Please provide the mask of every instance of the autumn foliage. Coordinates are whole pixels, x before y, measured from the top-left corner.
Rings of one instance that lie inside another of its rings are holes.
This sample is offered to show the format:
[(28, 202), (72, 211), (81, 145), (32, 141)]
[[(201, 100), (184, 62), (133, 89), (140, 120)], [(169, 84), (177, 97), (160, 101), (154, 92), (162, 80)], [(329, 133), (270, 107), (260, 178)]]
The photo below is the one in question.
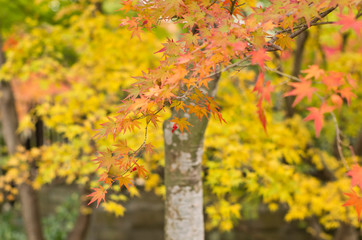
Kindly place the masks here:
[[(100, 180), (110, 186), (116, 181), (128, 189), (133, 185), (130, 176), (135, 168), (139, 176), (145, 175), (144, 167), (137, 160), (144, 150), (150, 150), (151, 146), (147, 142), (147, 132), (150, 123), (157, 128), (160, 119), (160, 114), (168, 108), (193, 114), (200, 119), (212, 116), (222, 122), (226, 122), (216, 101), (204, 93), (215, 74), (230, 70), (238, 71), (248, 66), (253, 66), (257, 68), (258, 73), (253, 90), (257, 97), (256, 103), (257, 113), (266, 132), (267, 130), (267, 120), (264, 108), (266, 102), (271, 103), (271, 95), (275, 88), (271, 81), (265, 81), (265, 76), (268, 71), (283, 75), (279, 70), (267, 66), (274, 52), (288, 52), (294, 43), (294, 38), (313, 26), (328, 24), (342, 25), (341, 31), (352, 29), (360, 36), (361, 20), (357, 19), (360, 14), (360, 7), (355, 0), (339, 1), (332, 0), (306, 1), (283, 0), (266, 2), (257, 6), (248, 1), (228, 0), (220, 1), (199, 0), (195, 1), (181, 0), (162, 1), (164, 0), (142, 1), (124, 0), (121, 10), (134, 13), (120, 21), (131, 31), (133, 36), (141, 38), (145, 31), (150, 31), (158, 26), (160, 22), (172, 22), (181, 26), (184, 32), (176, 39), (168, 39), (156, 54), (162, 55), (158, 66), (147, 70), (140, 76), (134, 77), (135, 81), (129, 89), (116, 114), (108, 119), (96, 133), (96, 138), (106, 138), (109, 134), (115, 139), (128, 132), (133, 132), (141, 128), (145, 130), (144, 142), (136, 149), (129, 148), (126, 141), (118, 141), (114, 148), (101, 152), (96, 160), (98, 166), (106, 171)], [(283, 95), (286, 97), (295, 96), (293, 107), (306, 98), (312, 104), (305, 109), (309, 112), (304, 121), (314, 121), (315, 135), (319, 137), (326, 115), (330, 115), (335, 121), (337, 140), (341, 137), (335, 113), (339, 111), (344, 103), (350, 104), (351, 100), (357, 96), (353, 92), (356, 87), (356, 82), (352, 74), (325, 70), (316, 65), (311, 65), (298, 76), (286, 76), (290, 79), (285, 82), (291, 89)], [(172, 131), (189, 131), (190, 124), (186, 118), (174, 117)], [(361, 209), (361, 199), (353, 192), (345, 205), (355, 206), (359, 216)], [(352, 178), (352, 185), (359, 185), (359, 167), (355, 166), (349, 173)], [(100, 186), (92, 195), (92, 202), (104, 199), (105, 190)], [(338, 21), (328, 21), (328, 16), (337, 11)], [(109, 173), (111, 165), (118, 168), (115, 175)], [(343, 161), (343, 154), (340, 148), (338, 149)]]

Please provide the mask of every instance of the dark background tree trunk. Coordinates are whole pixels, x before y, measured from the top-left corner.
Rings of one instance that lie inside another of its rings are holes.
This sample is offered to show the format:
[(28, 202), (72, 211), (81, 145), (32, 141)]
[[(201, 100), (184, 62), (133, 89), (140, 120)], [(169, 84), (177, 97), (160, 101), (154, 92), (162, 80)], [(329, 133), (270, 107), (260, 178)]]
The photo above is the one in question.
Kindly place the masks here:
[(81, 204), (80, 205), (78, 216), (75, 222), (75, 224), (72, 231), (68, 234), (67, 240), (80, 240), (85, 239), (87, 234), (90, 223), (91, 217), (91, 212), (86, 211), (85, 209), (90, 207), (91, 206), (88, 206), (89, 199), (85, 196), (92, 192), (89, 187), (90, 186), (84, 186), (83, 190), (80, 197)]
[[(15, 105), (15, 101), (13, 93), (10, 82), (4, 81), (0, 79), (0, 110), (2, 125), (3, 134), (8, 151), (9, 154), (12, 155), (16, 153), (17, 146), (21, 145), (21, 142), (19, 136), (16, 131), (18, 127), (18, 119)], [(28, 240), (44, 240), (41, 226), (41, 218), (40, 216), (37, 195), (33, 188), (28, 183), (24, 183), (19, 186), (19, 194), (22, 207), (22, 214)], [(0, 68), (5, 62), (5, 57), (2, 51), (2, 39), (0, 34)]]
[[(299, 76), (301, 70), (305, 45), (308, 38), (308, 31), (305, 31), (299, 35), (296, 41), (296, 48), (294, 54), (294, 61), (292, 73), (292, 76), (298, 77), (298, 74)], [(296, 97), (289, 96), (285, 97), (285, 101), (286, 107), (285, 106), (286, 112), (286, 117), (289, 118), (293, 116), (295, 111), (294, 107), (292, 105), (295, 98)]]

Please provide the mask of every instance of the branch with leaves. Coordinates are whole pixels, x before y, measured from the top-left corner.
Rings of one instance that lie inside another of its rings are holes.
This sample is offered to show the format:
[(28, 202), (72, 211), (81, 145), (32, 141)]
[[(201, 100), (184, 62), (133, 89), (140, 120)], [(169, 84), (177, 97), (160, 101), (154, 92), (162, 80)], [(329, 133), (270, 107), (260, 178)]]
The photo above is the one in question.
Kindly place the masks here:
[[(138, 128), (140, 124), (139, 120), (145, 116), (150, 117), (154, 124), (159, 116), (155, 111), (169, 106), (175, 110), (194, 114), (200, 119), (213, 115), (222, 122), (223, 118), (216, 100), (203, 93), (202, 89), (207, 89), (212, 77), (225, 71), (241, 68), (251, 65), (257, 66), (259, 72), (254, 89), (258, 98), (257, 102), (258, 116), (265, 130), (267, 126), (263, 105), (264, 101), (271, 102), (271, 97), (274, 87), (270, 81), (265, 81), (265, 71), (271, 69), (266, 67), (266, 63), (271, 60), (268, 51), (284, 51), (290, 49), (293, 39), (311, 27), (327, 24), (337, 24), (342, 25), (342, 30), (353, 28), (359, 34), (355, 26), (358, 19), (348, 22), (345, 15), (339, 15), (339, 22), (323, 21), (329, 15), (335, 12), (338, 7), (342, 11), (345, 7), (352, 11), (356, 9), (353, 1), (349, 0), (337, 6), (334, 0), (321, 0), (310, 3), (303, 1), (286, 0), (273, 2), (268, 6), (256, 8), (236, 0), (214, 1), (203, 0), (191, 1), (140, 1), (124, 0), (122, 9), (126, 12), (131, 10), (136, 14), (122, 19), (122, 25), (127, 26), (134, 36), (141, 37), (144, 31), (150, 31), (160, 23), (161, 19), (172, 19), (173, 23), (182, 25), (184, 31), (177, 40), (169, 39), (163, 44), (163, 48), (156, 52), (162, 55), (159, 65), (138, 77), (131, 88), (116, 117), (110, 118), (108, 123), (104, 123), (99, 136), (104, 137), (112, 133), (114, 140), (120, 135)], [(296, 82), (288, 84), (295, 88), (284, 96), (296, 96), (294, 106), (304, 98), (311, 98), (318, 90), (312, 86), (312, 80), (320, 82), (326, 90), (321, 96), (322, 103), (320, 107), (311, 107), (307, 109), (310, 113), (305, 120), (314, 120), (317, 137), (323, 125), (323, 117), (325, 113), (332, 113), (333, 109), (340, 108), (344, 100), (349, 103), (353, 97), (353, 81), (352, 76), (338, 73), (326, 72), (317, 66), (312, 66), (303, 72), (307, 74), (304, 78), (292, 77), (280, 72), (278, 74), (291, 78)], [(171, 132), (187, 130), (188, 123), (186, 119), (173, 118), (174, 125)], [(127, 164), (122, 163), (116, 153), (112, 164), (119, 165), (127, 172), (130, 168), (132, 161), (125, 160)], [(337, 143), (340, 135), (337, 124)], [(343, 161), (344, 157), (341, 150), (340, 155)], [(129, 150), (127, 145), (127, 154), (134, 150)], [(123, 178), (122, 174), (116, 178)], [(146, 121), (146, 133), (148, 122)]]

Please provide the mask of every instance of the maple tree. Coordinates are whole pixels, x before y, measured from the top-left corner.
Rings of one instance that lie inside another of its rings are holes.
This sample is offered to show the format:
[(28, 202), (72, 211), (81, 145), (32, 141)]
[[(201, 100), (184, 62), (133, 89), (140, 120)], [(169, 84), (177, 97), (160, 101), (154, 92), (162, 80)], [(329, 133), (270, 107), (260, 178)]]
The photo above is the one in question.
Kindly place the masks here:
[[(122, 10), (136, 13), (122, 20), (122, 25), (127, 26), (134, 36), (141, 37), (144, 31), (154, 29), (162, 20), (181, 25), (184, 31), (177, 40), (169, 39), (157, 53), (163, 53), (159, 66), (152, 69), (137, 78), (112, 121), (103, 125), (97, 135), (105, 138), (111, 133), (114, 138), (127, 132), (132, 132), (144, 122), (145, 126), (145, 141), (135, 150), (114, 155), (113, 162), (121, 167), (121, 176), (128, 173), (138, 161), (135, 157), (144, 147), (147, 139), (147, 127), (151, 120), (156, 125), (159, 113), (169, 106), (174, 108), (171, 119), (164, 124), (166, 160), (173, 155), (184, 154), (178, 161), (190, 161), (200, 168), (192, 156), (197, 153), (174, 149), (170, 146), (174, 141), (181, 150), (188, 145), (182, 143), (182, 136), (186, 139), (193, 138), (198, 130), (198, 139), (192, 146), (196, 148), (202, 147), (202, 139), (209, 115), (217, 117), (221, 123), (225, 121), (214, 98), (220, 73), (231, 69), (238, 70), (254, 64), (258, 67), (258, 75), (254, 89), (257, 95), (257, 112), (262, 125), (266, 129), (266, 115), (264, 109), (264, 101), (270, 101), (270, 94), (274, 88), (269, 81), (265, 82), (266, 70), (283, 75), (281, 71), (265, 66), (271, 58), (268, 52), (285, 51), (292, 46), (293, 39), (311, 27), (331, 23), (342, 25), (341, 31), (352, 28), (360, 36), (360, 20), (356, 20), (360, 15), (360, 8), (356, 1), (331, 1), (327, 0), (310, 2), (306, 1), (277, 1), (263, 2), (256, 6), (254, 2), (242, 2), (237, 0), (213, 1), (204, 0), (192, 1), (138, 1), (128, 0), (123, 2)], [(323, 70), (313, 65), (304, 71), (306, 75), (300, 78), (296, 76), (287, 76), (294, 81), (290, 85), (293, 89), (284, 96), (296, 96), (295, 106), (305, 97), (311, 99), (313, 95), (320, 99), (319, 107), (314, 106), (306, 109), (311, 112), (304, 120), (314, 120), (316, 135), (318, 137), (323, 126), (325, 114), (330, 113), (335, 122), (337, 121), (333, 109), (340, 109), (344, 99), (349, 103), (353, 95), (354, 80), (350, 74)], [(166, 172), (166, 187), (169, 187), (166, 196), (166, 204), (177, 204), (176, 187), (187, 193), (189, 189), (180, 187), (182, 183)], [(172, 208), (166, 220), (166, 239), (178, 239), (179, 236), (172, 236), (172, 231), (168, 232), (173, 226), (183, 227), (182, 223), (173, 218)], [(340, 14), (337, 22), (322, 22), (331, 14), (339, 10)], [(340, 144), (340, 130), (336, 123), (336, 134), (339, 153), (346, 166)], [(189, 186), (196, 189), (194, 194), (202, 196), (199, 183)], [(193, 116), (203, 123), (196, 126)], [(202, 238), (202, 233), (195, 229), (198, 235), (194, 238)], [(201, 173), (188, 172), (198, 181), (196, 175)], [(183, 173), (182, 163), (180, 169), (186, 179), (188, 175)], [(107, 181), (111, 188), (114, 181)], [(343, 14), (346, 8), (350, 15)], [(194, 233), (186, 232), (184, 237)], [(172, 182), (167, 186), (168, 178)], [(179, 207), (172, 205), (180, 211)], [(174, 135), (169, 135), (169, 130)], [(177, 142), (177, 137), (181, 142)]]

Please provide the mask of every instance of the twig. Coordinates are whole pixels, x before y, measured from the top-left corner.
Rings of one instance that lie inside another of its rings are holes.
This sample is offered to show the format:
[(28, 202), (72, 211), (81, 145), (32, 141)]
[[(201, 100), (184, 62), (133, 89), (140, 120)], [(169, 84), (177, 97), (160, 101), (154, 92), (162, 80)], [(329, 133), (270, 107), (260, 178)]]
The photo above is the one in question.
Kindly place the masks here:
[[(326, 22), (321, 22), (311, 23), (310, 26), (315, 26), (328, 24), (332, 24), (336, 23), (332, 21), (328, 21)], [(292, 32), (292, 30), (288, 27), (289, 28), (278, 31), (275, 33), (276, 35), (287, 32)], [(303, 24), (301, 25), (300, 25), (293, 27), (293, 30), (299, 29), (303, 27), (308, 27), (308, 25), (307, 24)]]
[[(289, 74), (287, 74), (276, 69), (268, 68), (270, 67), (265, 66), (265, 69), (272, 72), (276, 73), (280, 75), (296, 81), (298, 82), (302, 82), (301, 81), (298, 77), (293, 76)], [(282, 83), (284, 84), (290, 81), (289, 80), (285, 81), (279, 84), (281, 85)]]
[[(143, 142), (136, 151), (135, 151), (131, 154), (129, 155), (132, 155), (136, 157), (137, 158), (138, 153), (143, 149), (146, 143), (148, 135), (148, 125), (150, 121), (147, 121), (145, 129), (144, 141)], [(123, 175), (127, 173), (128, 171), (134, 167), (138, 160), (139, 159), (136, 159), (127, 170), (126, 170), (120, 175)]]
[[(222, 69), (216, 71), (202, 78), (203, 79), (211, 78), (212, 77), (216, 75), (226, 71), (232, 68), (239, 66), (244, 67), (249, 66), (249, 64), (241, 66), (242, 64), (243, 63), (251, 59), (248, 57), (244, 58), (244, 59), (234, 63), (227, 66)], [(195, 85), (191, 87), (182, 95), (177, 97), (175, 98), (177, 99), (184, 99), (194, 88), (195, 90), (196, 85)]]
[[(312, 26), (316, 25), (318, 21), (326, 16), (333, 11), (339, 6), (337, 4), (337, 6), (330, 8), (320, 14), (319, 17), (315, 17), (310, 23), (309, 26), (306, 24), (302, 25), (299, 30), (294, 32), (289, 35), (290, 38), (294, 38), (301, 34), (301, 33), (305, 31), (311, 26)], [(266, 43), (269, 44), (274, 44), (277, 39), (278, 39), (277, 34), (276, 34), (273, 38)]]
[[(314, 24), (318, 22), (318, 21), (326, 16), (337, 8), (337, 6), (335, 7), (333, 7), (320, 14), (320, 17), (317, 17), (313, 19), (310, 23), (310, 25), (311, 27), (313, 23)], [(308, 29), (309, 27), (310, 26), (306, 25), (304, 26), (299, 30), (289, 35), (290, 38), (294, 38), (300, 34), (304, 31)]]
[(210, 5), (205, 8), (208, 9), (212, 6), (218, 1), (216, 0), (214, 0)]
[(342, 149), (342, 142), (340, 136), (341, 132), (338, 125), (337, 119), (334, 113), (332, 112), (329, 113), (332, 115), (333, 120), (336, 132), (337, 147), (339, 155), (346, 169), (349, 170), (349, 167), (345, 159)]

